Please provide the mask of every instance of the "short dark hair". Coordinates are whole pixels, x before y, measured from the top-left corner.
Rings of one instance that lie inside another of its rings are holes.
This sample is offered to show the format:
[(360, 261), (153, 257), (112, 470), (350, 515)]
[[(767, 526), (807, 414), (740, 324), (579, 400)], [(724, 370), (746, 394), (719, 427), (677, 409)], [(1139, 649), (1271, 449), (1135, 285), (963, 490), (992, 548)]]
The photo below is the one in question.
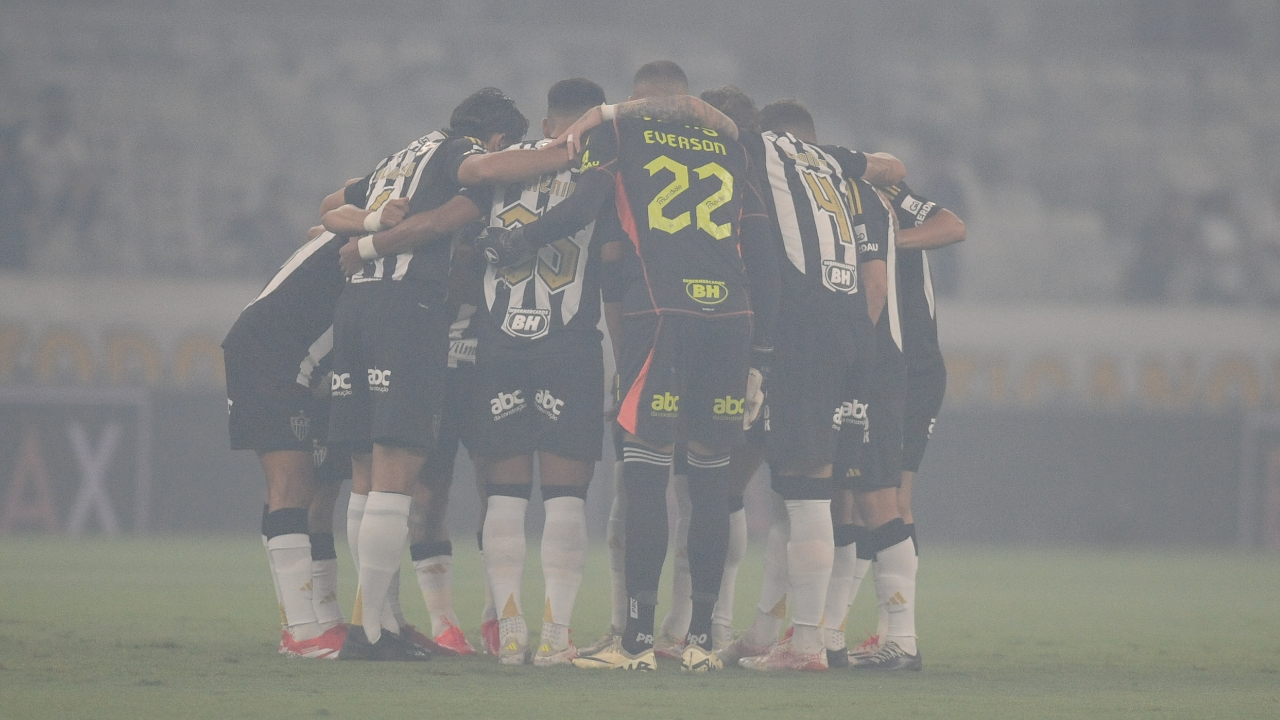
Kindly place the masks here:
[(604, 90), (597, 84), (584, 78), (576, 77), (561, 80), (552, 85), (547, 94), (548, 117), (576, 117), (593, 107), (604, 104), (606, 100)]
[(688, 94), (688, 79), (682, 68), (674, 62), (667, 60), (656, 60), (642, 65), (637, 71), (633, 79), (633, 88), (642, 84), (664, 85), (676, 89), (684, 88), (681, 94)]
[(762, 126), (765, 130), (778, 132), (796, 129), (807, 133), (811, 136), (816, 136), (816, 130), (812, 115), (804, 105), (793, 99), (785, 99), (769, 103), (761, 109), (760, 118)]
[(507, 143), (514, 143), (520, 141), (528, 130), (529, 122), (516, 106), (513, 100), (497, 88), (486, 87), (472, 94), (456, 107), (450, 118), (450, 129), (452, 133), (473, 137), (486, 142), (492, 135), (502, 133)]
[(741, 89), (733, 85), (727, 85), (720, 88), (704, 91), (699, 98), (711, 105), (734, 121), (738, 128), (740, 133), (757, 133), (761, 132), (760, 112), (757, 108), (754, 100)]

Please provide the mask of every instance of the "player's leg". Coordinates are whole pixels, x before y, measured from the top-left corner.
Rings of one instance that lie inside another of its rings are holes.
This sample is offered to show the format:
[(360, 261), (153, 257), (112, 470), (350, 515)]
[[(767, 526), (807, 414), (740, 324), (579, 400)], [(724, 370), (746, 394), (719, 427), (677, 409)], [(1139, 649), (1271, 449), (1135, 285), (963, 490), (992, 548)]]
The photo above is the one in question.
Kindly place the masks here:
[(669, 541), (675, 548), (673, 560), (671, 606), (661, 624), (659, 633), (655, 640), (655, 653), (658, 657), (679, 658), (683, 650), (692, 612), (691, 585), (687, 545), (691, 511), (688, 481), (687, 447), (677, 443), (673, 456), (673, 471), (670, 482), (670, 488), (675, 500), (675, 527), (671, 529)]
[(315, 481), (311, 452), (296, 450), (260, 451), (259, 458), (267, 478), (269, 512), (264, 521), (264, 532), (273, 570), (279, 587), (281, 605), (287, 630), (293, 641), (304, 642), (318, 637), (324, 630), (317, 620), (312, 600), (311, 544), (307, 526), (308, 508), (315, 490)]
[(452, 474), (453, 456), (448, 450), (456, 449), (456, 438), (439, 444), (437, 452), (428, 457), (413, 493), (409, 522), (409, 550), (414, 573), (431, 621), (430, 637), (411, 624), (402, 624), (402, 633), (406, 639), (423, 649), (434, 654), (459, 655), (459, 650), (433, 639), (458, 626), (452, 607), (452, 547), (444, 523)]
[(613, 496), (606, 525), (606, 540), (610, 570), (610, 627), (601, 637), (588, 646), (579, 648), (579, 654), (584, 656), (596, 654), (620, 637), (626, 622), (628, 608), (625, 577), (625, 539), (624, 528), (626, 503), (623, 479), (624, 466), (622, 445), (624, 432), (614, 424), (610, 429), (614, 450), (615, 460), (613, 464)]
[(732, 630), (733, 607), (738, 570), (745, 553), (748, 539), (744, 498), (745, 489), (763, 462), (763, 444), (759, 442), (754, 443), (750, 441), (733, 451), (729, 470), (728, 491), (730, 534), (722, 578), (713, 616), (713, 645), (718, 651), (726, 649), (733, 641)]
[(311, 541), (312, 559), (312, 585), (313, 603), (318, 621), (325, 630), (345, 623), (338, 597), (338, 566), (333, 527), (334, 511), (345, 477), (350, 475), (350, 463), (348, 455), (338, 448), (317, 444), (313, 450), (313, 461), (318, 460), (317, 475), (318, 485), (309, 507), (308, 526)]
[(500, 642), (499, 659), (505, 664), (522, 664), (529, 661), (528, 633), (522, 606), (522, 581), (526, 556), (525, 517), (532, 489), (532, 454), (523, 454), (515, 457), (490, 460), (487, 509), (483, 529), (484, 560), (485, 570), (498, 610)]
[[(482, 571), (484, 567), (484, 555), (483, 528), (487, 516), (488, 498), (488, 484), (491, 478), (491, 463), (471, 452), (470, 456), (475, 472), (475, 483), (479, 501), (479, 510), (476, 536)], [(485, 572), (484, 583), (484, 605), (482, 609), (481, 628), (482, 649), (486, 654), (497, 656), (500, 647), (499, 624), (497, 610), (492, 589)]]

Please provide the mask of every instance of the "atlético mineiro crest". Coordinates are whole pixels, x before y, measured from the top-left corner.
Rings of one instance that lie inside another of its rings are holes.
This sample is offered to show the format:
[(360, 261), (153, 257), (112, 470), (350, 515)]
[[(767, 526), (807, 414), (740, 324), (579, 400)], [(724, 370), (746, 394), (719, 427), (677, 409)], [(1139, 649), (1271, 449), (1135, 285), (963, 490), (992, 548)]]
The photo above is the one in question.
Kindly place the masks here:
[(301, 442), (306, 440), (309, 435), (310, 420), (306, 415), (305, 411), (300, 411), (295, 415), (291, 416), (290, 421), (292, 431), (297, 439)]
[(319, 443), (319, 440), (313, 440), (313, 466), (317, 469), (321, 468), (324, 464), (327, 454), (327, 445)]

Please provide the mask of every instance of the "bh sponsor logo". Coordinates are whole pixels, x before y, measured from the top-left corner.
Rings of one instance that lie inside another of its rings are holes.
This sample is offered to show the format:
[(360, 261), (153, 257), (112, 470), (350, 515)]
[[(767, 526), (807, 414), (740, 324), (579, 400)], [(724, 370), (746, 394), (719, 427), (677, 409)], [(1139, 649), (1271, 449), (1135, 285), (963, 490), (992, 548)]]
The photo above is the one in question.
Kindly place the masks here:
[(713, 418), (717, 420), (736, 420), (741, 421), (744, 411), (744, 398), (723, 397), (715, 399), (713, 405)]
[(391, 370), (382, 370), (375, 368), (367, 369), (367, 379), (368, 385), (371, 391), (380, 392), (384, 393), (389, 391), (391, 376)]
[(527, 339), (535, 339), (546, 335), (550, 326), (550, 310), (542, 309), (533, 309), (511, 308), (508, 312), (503, 327), (504, 331), (515, 337)]
[(550, 419), (554, 421), (558, 419), (564, 405), (564, 401), (556, 398), (547, 390), (539, 390), (535, 396), (535, 407)]
[(824, 285), (832, 291), (845, 294), (856, 294), (858, 290), (858, 275), (856, 266), (846, 264), (830, 260), (824, 260), (822, 264)]
[(720, 281), (701, 279), (684, 279), (686, 294), (695, 301), (703, 305), (715, 305), (724, 301), (728, 295), (728, 289), (724, 282)]
[(523, 410), (527, 406), (522, 391), (518, 389), (511, 392), (499, 392), (497, 396), (491, 399), (490, 404), (491, 412), (495, 421), (500, 420)]
[(661, 417), (675, 417), (678, 413), (678, 404), (680, 397), (667, 392), (660, 394), (655, 394), (652, 396), (651, 409), (651, 415)]
[(331, 394), (334, 396), (349, 396), (353, 393), (349, 373), (334, 373), (331, 377)]

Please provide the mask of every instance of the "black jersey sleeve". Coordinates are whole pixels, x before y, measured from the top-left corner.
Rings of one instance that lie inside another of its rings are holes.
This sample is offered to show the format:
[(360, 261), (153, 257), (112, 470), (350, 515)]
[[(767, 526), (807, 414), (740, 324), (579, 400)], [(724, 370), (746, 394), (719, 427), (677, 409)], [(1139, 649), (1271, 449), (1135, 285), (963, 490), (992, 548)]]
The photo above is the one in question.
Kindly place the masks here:
[(572, 195), (545, 213), (541, 218), (523, 227), (524, 238), (532, 247), (537, 248), (576, 233), (596, 218), (605, 201), (612, 197), (614, 186), (611, 176), (605, 171), (592, 170), (581, 173)]
[[(437, 156), (431, 158), (428, 162), (433, 165), (430, 176), (421, 178), (420, 184), (434, 180), (455, 188), (454, 195), (462, 195), (471, 199), (482, 212), (487, 212), (492, 203), (492, 188), (488, 186), (469, 187), (460, 185), (457, 180), (459, 167), (468, 156), (485, 153), (485, 147), (475, 138), (461, 136), (448, 138), (437, 150)], [(410, 200), (406, 215), (411, 215), (440, 206), (444, 200), (435, 192), (415, 191)]]
[(616, 166), (619, 156), (618, 133), (615, 119), (614, 123), (598, 126), (589, 132), (584, 143), (581, 171), (585, 174), (589, 170), (599, 170), (608, 173), (611, 179), (617, 170)]
[(781, 280), (773, 233), (773, 225), (762, 194), (756, 182), (750, 153), (744, 148), (747, 158), (747, 171), (744, 175), (749, 179), (743, 192), (741, 221), (739, 238), (741, 255), (748, 281), (748, 289), (753, 315), (753, 344), (758, 347), (772, 347), (781, 289)]
[(369, 191), (373, 178), (373, 172), (359, 181), (351, 183), (344, 188), (344, 204), (353, 205), (357, 207), (364, 208), (368, 200)]
[(853, 198), (856, 211), (854, 233), (857, 250), (858, 261), (862, 263), (874, 260), (887, 260), (889, 232), (891, 220), (888, 211), (872, 186), (865, 181), (858, 179), (849, 183), (850, 192)]
[(899, 183), (888, 188), (884, 191), (902, 227), (918, 227), (942, 209), (938, 204), (923, 197), (913, 191), (904, 183)]
[(860, 180), (867, 169), (867, 159), (864, 153), (839, 146), (831, 145), (832, 146), (822, 145), (822, 149), (833, 155), (840, 164), (844, 178), (849, 181)]

